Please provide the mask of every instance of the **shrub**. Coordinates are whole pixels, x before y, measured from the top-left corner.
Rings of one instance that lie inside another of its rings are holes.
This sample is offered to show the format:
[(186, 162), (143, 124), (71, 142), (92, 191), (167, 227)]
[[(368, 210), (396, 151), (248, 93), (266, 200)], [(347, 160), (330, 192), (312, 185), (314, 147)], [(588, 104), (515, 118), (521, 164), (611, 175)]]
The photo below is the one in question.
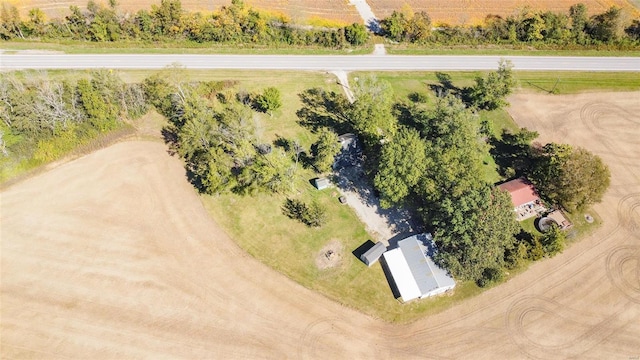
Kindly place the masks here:
[(503, 277), (503, 273), (501, 269), (497, 268), (485, 268), (482, 273), (482, 277), (476, 281), (476, 282), (479, 287), (485, 287), (490, 285), (501, 281)]
[(287, 198), (283, 206), (282, 210), (285, 215), (292, 219), (298, 220), (299, 221), (310, 227), (319, 227), (326, 223), (327, 218), (326, 213), (326, 208), (315, 201), (308, 205), (299, 200)]

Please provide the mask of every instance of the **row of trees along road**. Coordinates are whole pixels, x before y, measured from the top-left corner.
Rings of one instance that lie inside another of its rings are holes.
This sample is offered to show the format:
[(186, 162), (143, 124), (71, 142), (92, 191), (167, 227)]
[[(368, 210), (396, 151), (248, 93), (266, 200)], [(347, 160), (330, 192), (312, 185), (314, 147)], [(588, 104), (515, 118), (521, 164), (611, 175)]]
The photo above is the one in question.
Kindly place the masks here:
[(542, 47), (567, 47), (609, 45), (623, 48), (640, 46), (640, 19), (633, 19), (623, 9), (612, 7), (602, 13), (589, 16), (587, 7), (582, 2), (569, 7), (568, 12), (535, 11), (525, 7), (520, 13), (505, 18), (497, 15), (487, 15), (482, 24), (469, 26), (451, 26), (444, 24), (433, 24), (427, 12), (395, 11), (381, 22), (382, 35), (394, 41), (421, 44), (431, 44), (435, 43), (451, 45), (462, 44), (516, 44), (538, 45)]
[(152, 5), (150, 10), (140, 10), (134, 14), (125, 13), (119, 9), (115, 0), (110, 0), (107, 7), (98, 2), (89, 0), (85, 11), (76, 6), (70, 6), (70, 13), (62, 19), (47, 20), (43, 11), (37, 8), (31, 9), (26, 19), (21, 19), (15, 6), (2, 2), (1, 9), (0, 39), (21, 39), (39, 38), (45, 40), (69, 39), (96, 42), (114, 42), (128, 40), (155, 41), (190, 41), (200, 43), (217, 42), (215, 43), (272, 45), (315, 46), (338, 48), (361, 45), (367, 42), (369, 35), (363, 24), (353, 24), (336, 28), (316, 28), (294, 24), (282, 14), (273, 14), (248, 7), (240, 0), (232, 0), (230, 4), (213, 13), (189, 12), (183, 10), (180, 0), (162, 0), (159, 5)]
[[(21, 19), (16, 7), (4, 1), (1, 6), (0, 39), (35, 38), (50, 40), (70, 39), (97, 42), (112, 42), (126, 40), (159, 41), (191, 41), (199, 43), (217, 42), (221, 43), (307, 46), (311, 45), (333, 48), (364, 45), (370, 37), (365, 25), (357, 24), (332, 28), (311, 27), (293, 23), (282, 14), (276, 15), (248, 7), (240, 0), (232, 0), (230, 5), (210, 14), (184, 11), (180, 0), (162, 0), (159, 5), (152, 5), (151, 10), (140, 10), (134, 14), (125, 13), (119, 9), (115, 0), (110, 0), (107, 7), (92, 0), (87, 3), (86, 11), (71, 5), (68, 15), (61, 19), (47, 20), (43, 11), (37, 8), (31, 9), (26, 19)], [(395, 11), (388, 17), (381, 20), (381, 34), (392, 41), (420, 44), (469, 45), (488, 44), (499, 44), (537, 46), (542, 48), (593, 47), (618, 48), (622, 49), (635, 48), (640, 45), (640, 19), (633, 19), (622, 9), (613, 7), (602, 13), (589, 16), (587, 7), (581, 2), (570, 7), (567, 12), (535, 11), (525, 7), (520, 13), (506, 17), (489, 14), (481, 25), (451, 26), (444, 24), (433, 24), (427, 12)]]

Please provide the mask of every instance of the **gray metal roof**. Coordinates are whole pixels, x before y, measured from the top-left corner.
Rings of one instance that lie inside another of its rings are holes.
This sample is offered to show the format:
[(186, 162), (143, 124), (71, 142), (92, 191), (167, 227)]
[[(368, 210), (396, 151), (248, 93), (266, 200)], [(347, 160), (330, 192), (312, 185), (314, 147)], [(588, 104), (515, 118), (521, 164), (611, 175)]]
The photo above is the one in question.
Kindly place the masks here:
[(433, 261), (430, 256), (434, 251), (434, 244), (429, 234), (418, 234), (402, 240), (398, 242), (398, 246), (401, 250), (408, 264), (412, 274), (422, 294), (427, 294), (436, 289), (450, 287), (455, 285), (455, 281), (448, 274), (445, 270), (437, 266)]
[(374, 246), (371, 247), (368, 251), (361, 255), (361, 260), (370, 266), (371, 265), (377, 261), (387, 249), (385, 245), (381, 242), (377, 242)]
[(325, 178), (318, 178), (314, 180), (314, 183), (317, 189), (320, 190), (324, 189), (330, 186), (330, 182), (329, 179)]

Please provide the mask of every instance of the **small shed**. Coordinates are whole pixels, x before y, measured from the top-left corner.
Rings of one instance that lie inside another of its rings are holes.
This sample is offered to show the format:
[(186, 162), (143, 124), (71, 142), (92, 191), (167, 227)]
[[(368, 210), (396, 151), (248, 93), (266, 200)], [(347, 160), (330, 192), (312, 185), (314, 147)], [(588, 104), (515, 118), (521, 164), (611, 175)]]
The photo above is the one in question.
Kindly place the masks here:
[(322, 190), (327, 188), (330, 187), (330, 183), (329, 179), (323, 177), (321, 178), (317, 178), (313, 180), (313, 183), (315, 187), (319, 190)]
[(378, 260), (387, 249), (385, 245), (380, 242), (378, 242), (367, 251), (360, 256), (361, 260), (368, 266), (370, 266), (377, 262)]

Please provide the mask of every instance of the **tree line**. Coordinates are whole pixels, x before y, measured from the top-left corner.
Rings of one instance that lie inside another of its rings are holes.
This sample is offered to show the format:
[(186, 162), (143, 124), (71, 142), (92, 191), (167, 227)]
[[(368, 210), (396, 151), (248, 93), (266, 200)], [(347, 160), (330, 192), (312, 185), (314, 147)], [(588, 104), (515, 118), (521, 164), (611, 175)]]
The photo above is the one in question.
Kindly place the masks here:
[[(247, 44), (300, 46), (317, 46), (331, 48), (341, 48), (366, 44), (371, 34), (364, 25), (356, 23), (338, 28), (323, 28), (307, 26), (293, 23), (283, 15), (276, 15), (247, 6), (240, 0), (232, 0), (231, 5), (222, 7), (214, 13), (190, 12), (183, 9), (180, 0), (162, 0), (160, 4), (130, 14), (119, 10), (116, 0), (110, 0), (107, 7), (90, 0), (85, 10), (71, 5), (68, 16), (47, 20), (43, 11), (37, 8), (31, 9), (26, 18), (22, 20), (16, 7), (3, 1), (0, 11), (0, 39), (35, 39), (54, 40), (67, 39), (96, 42), (114, 42), (127, 40), (146, 41), (186, 41), (200, 43)], [(427, 12), (396, 11), (380, 21), (380, 34), (391, 41), (428, 45), (481, 45), (485, 44), (518, 45), (558, 48), (602, 47), (633, 48), (640, 44), (640, 19), (633, 19), (620, 8), (612, 7), (602, 13), (589, 16), (586, 5), (579, 3), (570, 7), (567, 12), (538, 11), (525, 8), (517, 14), (508, 16), (488, 15), (480, 25), (452, 26), (444, 24), (433, 24)]]
[(0, 161), (6, 167), (17, 166), (22, 162), (35, 161), (41, 163), (53, 160), (99, 135), (121, 127), (127, 119), (134, 119), (146, 113), (148, 108), (142, 87), (138, 84), (125, 84), (115, 73), (105, 70), (91, 71), (90, 76), (76, 81), (66, 80), (51, 80), (46, 74), (0, 73), (0, 150)]
[(2, 2), (0, 17), (0, 39), (25, 39), (38, 38), (46, 40), (54, 40), (67, 39), (96, 42), (114, 42), (128, 40), (151, 41), (188, 41), (200, 43), (251, 44), (303, 46), (316, 46), (332, 48), (339, 48), (362, 45), (367, 41), (369, 35), (364, 25), (353, 24), (339, 28), (314, 28), (294, 24), (282, 15), (275, 15), (246, 6), (241, 0), (232, 0), (232, 3), (211, 14), (184, 11), (180, 0), (162, 0), (159, 5), (152, 5), (150, 10), (139, 10), (134, 15), (120, 11), (115, 0), (110, 0), (107, 7), (90, 0), (85, 11), (76, 6), (70, 6), (70, 14), (62, 18), (47, 20), (43, 11), (37, 8), (31, 9), (26, 19), (21, 19), (17, 7)]
[(381, 20), (381, 32), (387, 38), (394, 41), (421, 44), (469, 45), (496, 44), (516, 45), (520, 44), (558, 47), (611, 45), (621, 47), (637, 47), (640, 43), (640, 19), (632, 19), (621, 9), (614, 6), (599, 14), (588, 16), (588, 8), (582, 2), (571, 6), (567, 12), (537, 11), (525, 8), (517, 14), (505, 17), (489, 14), (481, 25), (467, 26), (434, 25), (426, 12), (395, 11), (388, 17)]

